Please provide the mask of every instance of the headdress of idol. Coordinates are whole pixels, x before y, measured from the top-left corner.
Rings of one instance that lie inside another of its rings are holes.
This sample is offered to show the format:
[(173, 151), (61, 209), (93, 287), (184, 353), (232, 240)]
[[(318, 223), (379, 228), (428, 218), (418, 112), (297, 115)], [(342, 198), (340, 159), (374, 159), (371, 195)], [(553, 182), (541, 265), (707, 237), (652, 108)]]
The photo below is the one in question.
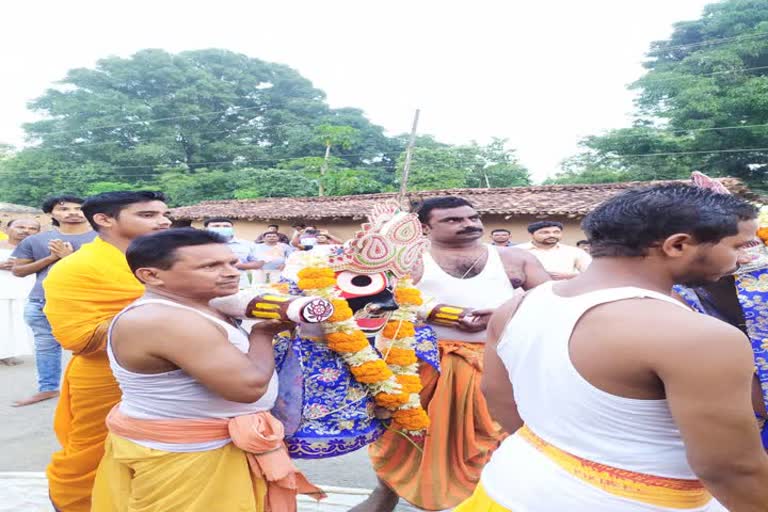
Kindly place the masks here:
[(386, 202), (375, 207), (353, 239), (329, 254), (329, 266), (336, 271), (337, 286), (353, 311), (359, 327), (367, 334), (372, 335), (384, 327), (392, 311), (397, 309), (393, 289), (398, 279), (409, 275), (421, 258), (428, 245), (428, 241), (423, 235), (421, 225), (416, 214), (403, 211), (395, 202)]

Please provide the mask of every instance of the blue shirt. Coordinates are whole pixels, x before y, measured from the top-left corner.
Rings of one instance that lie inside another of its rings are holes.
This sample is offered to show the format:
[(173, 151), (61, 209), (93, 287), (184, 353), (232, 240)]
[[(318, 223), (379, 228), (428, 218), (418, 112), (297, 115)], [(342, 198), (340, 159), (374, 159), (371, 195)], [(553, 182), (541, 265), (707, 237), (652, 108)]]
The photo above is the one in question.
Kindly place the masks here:
[[(234, 238), (227, 242), (228, 247), (235, 253), (241, 263), (260, 261), (255, 252), (255, 244), (245, 240)], [(248, 277), (248, 271), (241, 270), (240, 288), (247, 288), (250, 284)]]

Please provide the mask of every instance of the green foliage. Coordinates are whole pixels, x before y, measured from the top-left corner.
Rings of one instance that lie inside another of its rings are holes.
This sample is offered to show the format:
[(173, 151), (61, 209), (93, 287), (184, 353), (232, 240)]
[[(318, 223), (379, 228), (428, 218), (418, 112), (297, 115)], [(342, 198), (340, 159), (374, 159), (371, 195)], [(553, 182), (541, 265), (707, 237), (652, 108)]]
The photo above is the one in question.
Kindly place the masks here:
[[(531, 184), (528, 171), (517, 160), (513, 151), (506, 149), (506, 139), (495, 139), (485, 147), (474, 143), (467, 146), (449, 146), (427, 141), (425, 146), (415, 146), (409, 176), (409, 189), (422, 190), (441, 188), (489, 188), (523, 186)], [(398, 178), (402, 175), (404, 155), (398, 160)]]
[[(670, 39), (652, 43), (646, 66), (648, 72), (632, 86), (639, 91), (635, 126), (629, 129), (615, 130), (601, 136), (587, 138), (582, 142), (586, 153), (595, 155), (601, 166), (613, 169), (618, 180), (628, 176), (640, 180), (671, 178), (687, 178), (692, 170), (700, 170), (712, 176), (738, 176), (756, 189), (768, 190), (768, 143), (768, 69), (764, 69), (768, 62), (768, 0), (727, 0), (709, 5), (699, 20), (677, 23)], [(595, 175), (595, 169), (588, 164), (579, 169), (565, 170), (552, 181), (559, 182)], [(669, 156), (663, 153), (685, 153)], [(598, 178), (609, 174), (597, 173)]]
[[(24, 125), (32, 145), (17, 152), (6, 146), (0, 146), (1, 201), (38, 205), (45, 196), (64, 191), (85, 195), (107, 190), (159, 189), (167, 193), (173, 206), (218, 199), (317, 195), (321, 184), (329, 194), (358, 194), (394, 190), (396, 162), (401, 158), (407, 142), (406, 136), (386, 137), (382, 128), (371, 123), (358, 108), (330, 109), (325, 100), (325, 94), (293, 69), (225, 50), (209, 49), (172, 54), (161, 50), (143, 50), (128, 58), (111, 57), (100, 60), (93, 69), (71, 69), (59, 83), (28, 105), (42, 120)], [(471, 151), (440, 143), (429, 137), (418, 137), (426, 152), (415, 182), (418, 188), (443, 188), (455, 186), (503, 186), (527, 181), (527, 172), (513, 159), (498, 153), (483, 164), (482, 148), (473, 145)], [(426, 170), (433, 160), (428, 151), (448, 151), (448, 156), (436, 176)], [(324, 162), (327, 147), (331, 156)]]
[(316, 196), (318, 189), (317, 181), (310, 178), (299, 172), (275, 169), (266, 170), (251, 170), (246, 184), (235, 190), (234, 197), (238, 199), (244, 199), (266, 197), (293, 197)]

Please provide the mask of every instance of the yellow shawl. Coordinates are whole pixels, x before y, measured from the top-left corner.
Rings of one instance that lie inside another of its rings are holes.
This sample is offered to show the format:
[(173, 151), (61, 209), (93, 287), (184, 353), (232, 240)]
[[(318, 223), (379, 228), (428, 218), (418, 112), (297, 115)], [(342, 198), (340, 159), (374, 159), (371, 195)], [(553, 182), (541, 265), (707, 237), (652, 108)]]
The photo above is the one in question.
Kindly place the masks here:
[(93, 242), (84, 245), (76, 252), (54, 265), (43, 283), (46, 299), (45, 313), (52, 327), (54, 336), (64, 348), (77, 354), (92, 352), (104, 347), (101, 342), (105, 341), (106, 329), (114, 316), (144, 293), (144, 287), (135, 277), (128, 266), (125, 256), (119, 249), (97, 237)]

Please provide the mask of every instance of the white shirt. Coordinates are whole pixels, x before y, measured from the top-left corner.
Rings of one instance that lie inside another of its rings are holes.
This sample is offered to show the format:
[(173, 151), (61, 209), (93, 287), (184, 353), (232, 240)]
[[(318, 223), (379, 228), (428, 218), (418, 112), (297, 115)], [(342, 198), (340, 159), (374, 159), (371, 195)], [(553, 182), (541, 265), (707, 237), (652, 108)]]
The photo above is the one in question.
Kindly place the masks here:
[(559, 243), (551, 248), (547, 249), (543, 249), (535, 246), (532, 242), (528, 242), (515, 247), (526, 250), (535, 255), (547, 272), (562, 274), (573, 274), (583, 272), (588, 267), (592, 260), (589, 254), (579, 248)]

